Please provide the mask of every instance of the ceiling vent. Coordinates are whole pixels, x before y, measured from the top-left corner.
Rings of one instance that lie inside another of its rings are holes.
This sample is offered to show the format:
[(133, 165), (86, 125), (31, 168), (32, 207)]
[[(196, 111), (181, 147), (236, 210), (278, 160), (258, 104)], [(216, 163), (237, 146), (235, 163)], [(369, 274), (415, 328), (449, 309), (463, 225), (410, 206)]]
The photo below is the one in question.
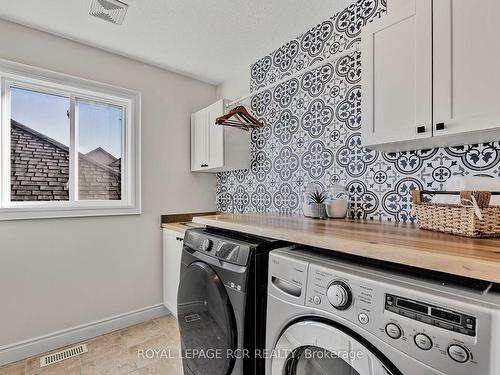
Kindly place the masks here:
[(126, 14), (128, 9), (128, 5), (122, 1), (116, 0), (92, 0), (90, 15), (97, 17), (109, 22), (120, 25), (123, 23)]

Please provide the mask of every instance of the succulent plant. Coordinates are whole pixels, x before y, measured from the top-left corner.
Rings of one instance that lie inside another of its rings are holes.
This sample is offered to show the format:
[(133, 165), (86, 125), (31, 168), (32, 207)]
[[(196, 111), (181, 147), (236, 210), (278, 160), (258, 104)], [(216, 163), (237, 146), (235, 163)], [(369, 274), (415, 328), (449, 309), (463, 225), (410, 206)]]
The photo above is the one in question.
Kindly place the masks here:
[(309, 203), (312, 203), (321, 204), (325, 202), (327, 198), (327, 196), (326, 192), (320, 192), (316, 191), (308, 194)]

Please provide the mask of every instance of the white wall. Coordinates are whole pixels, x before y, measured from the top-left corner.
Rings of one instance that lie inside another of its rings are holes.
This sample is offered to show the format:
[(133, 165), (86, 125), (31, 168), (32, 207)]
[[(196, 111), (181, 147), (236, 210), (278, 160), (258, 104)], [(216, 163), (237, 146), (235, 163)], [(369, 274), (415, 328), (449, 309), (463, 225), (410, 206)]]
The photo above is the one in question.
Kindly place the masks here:
[[(229, 99), (234, 100), (247, 95), (250, 93), (250, 67), (243, 67), (236, 75), (217, 86), (217, 99)], [(244, 105), (248, 105), (250, 100), (246, 100), (248, 101), (241, 103)]]
[(215, 210), (215, 176), (208, 174), (190, 174), (189, 147), (190, 113), (206, 106), (216, 100), (216, 87), (93, 48), (4, 21), (0, 21), (0, 58), (11, 60), (77, 76), (142, 91), (142, 190), (143, 214), (138, 216), (39, 220), (0, 222), (0, 347), (42, 335), (161, 303), (162, 291), (160, 214)]
[(387, 9), (388, 13), (390, 13), (394, 11), (394, 10), (416, 1), (417, 0), (387, 0)]

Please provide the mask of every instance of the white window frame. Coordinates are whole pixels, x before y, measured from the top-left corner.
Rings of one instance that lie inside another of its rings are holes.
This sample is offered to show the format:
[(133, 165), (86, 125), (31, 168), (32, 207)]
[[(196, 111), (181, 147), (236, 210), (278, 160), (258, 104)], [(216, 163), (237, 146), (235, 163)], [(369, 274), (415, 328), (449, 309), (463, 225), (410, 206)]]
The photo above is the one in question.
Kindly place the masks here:
[[(93, 216), (141, 214), (141, 138), (141, 96), (140, 92), (84, 79), (0, 59), (0, 85), (1, 95), (0, 118), (0, 220)], [(69, 194), (69, 201), (27, 201), (19, 202), (10, 200), (11, 182), (10, 178), (11, 152), (10, 142), (11, 116), (10, 90), (12, 86), (66, 97), (70, 99)], [(78, 188), (78, 149), (77, 108), (76, 103), (78, 99), (94, 101), (124, 108), (122, 138), (121, 189), (121, 200), (75, 200)]]

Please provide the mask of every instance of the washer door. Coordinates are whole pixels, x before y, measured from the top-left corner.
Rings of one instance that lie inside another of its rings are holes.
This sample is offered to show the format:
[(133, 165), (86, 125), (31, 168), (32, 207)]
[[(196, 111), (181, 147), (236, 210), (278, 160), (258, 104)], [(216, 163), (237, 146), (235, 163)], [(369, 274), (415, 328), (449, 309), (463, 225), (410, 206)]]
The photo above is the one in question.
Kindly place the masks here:
[(199, 375), (229, 374), (233, 367), (234, 361), (228, 354), (230, 350), (234, 350), (236, 345), (236, 329), (233, 314), (228, 295), (222, 282), (218, 276), (210, 266), (202, 262), (194, 262), (186, 268), (181, 279), (178, 292), (178, 320), (180, 331), (184, 365), (194, 374)]
[(288, 327), (282, 334), (276, 345), (272, 360), (272, 375), (396, 375), (400, 372), (391, 372), (388, 368), (394, 368), (392, 364), (382, 362), (387, 360), (382, 358), (357, 340), (343, 331), (325, 323), (313, 321), (302, 321)]

